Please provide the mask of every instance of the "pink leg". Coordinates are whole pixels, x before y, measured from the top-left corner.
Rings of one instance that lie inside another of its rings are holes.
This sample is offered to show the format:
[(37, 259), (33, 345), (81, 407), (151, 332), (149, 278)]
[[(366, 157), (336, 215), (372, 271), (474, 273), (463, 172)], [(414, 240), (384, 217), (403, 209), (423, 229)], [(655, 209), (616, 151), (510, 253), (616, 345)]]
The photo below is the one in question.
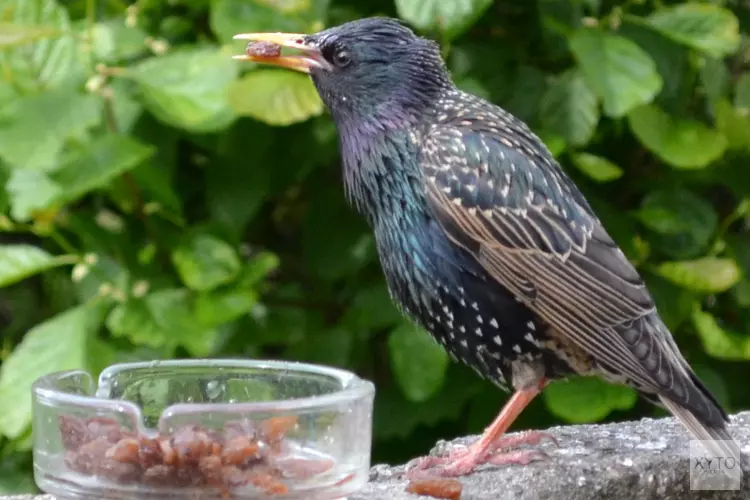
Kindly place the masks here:
[(510, 399), (496, 419), (485, 431), (481, 438), (469, 447), (457, 447), (449, 451), (447, 456), (441, 457), (428, 456), (414, 461), (407, 465), (407, 476), (411, 479), (418, 479), (433, 476), (462, 476), (470, 473), (479, 466), (485, 464), (503, 465), (510, 464), (526, 465), (533, 461), (546, 458), (546, 454), (537, 450), (525, 450), (505, 451), (523, 444), (537, 445), (544, 439), (549, 439), (557, 445), (557, 440), (547, 432), (531, 431), (515, 436), (503, 436), (511, 424), (540, 391), (547, 381), (542, 380), (538, 387), (517, 391)]

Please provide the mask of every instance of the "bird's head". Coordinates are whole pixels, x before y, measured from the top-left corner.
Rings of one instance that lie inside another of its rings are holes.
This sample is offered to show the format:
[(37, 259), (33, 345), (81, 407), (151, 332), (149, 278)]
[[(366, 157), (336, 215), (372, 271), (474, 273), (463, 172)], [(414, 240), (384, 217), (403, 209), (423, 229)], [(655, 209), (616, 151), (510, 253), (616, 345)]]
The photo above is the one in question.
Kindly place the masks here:
[(437, 44), (416, 34), (398, 21), (387, 18), (369, 18), (350, 22), (313, 34), (257, 33), (235, 35), (236, 39), (270, 42), (295, 51), (292, 55), (254, 55), (252, 49), (245, 55), (234, 58), (269, 64), (302, 72), (310, 75), (322, 99), (339, 125), (355, 122), (378, 128), (398, 126), (405, 120), (419, 116), (442, 90), (452, 85)]

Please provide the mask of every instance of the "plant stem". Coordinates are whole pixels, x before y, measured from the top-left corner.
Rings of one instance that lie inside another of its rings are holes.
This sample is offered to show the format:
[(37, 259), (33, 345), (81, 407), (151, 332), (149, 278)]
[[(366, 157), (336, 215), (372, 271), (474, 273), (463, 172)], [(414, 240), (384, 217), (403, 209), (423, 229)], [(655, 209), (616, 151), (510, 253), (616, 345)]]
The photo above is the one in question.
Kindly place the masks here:
[(96, 0), (86, 0), (86, 16), (87, 38), (87, 43), (89, 66), (93, 70), (95, 66), (94, 55), (94, 29), (96, 18)]
[(61, 233), (54, 227), (49, 234), (50, 238), (57, 243), (58, 246), (64, 251), (69, 254), (80, 256), (82, 259), (82, 252), (76, 249), (74, 245)]
[(732, 224), (739, 220), (750, 212), (750, 200), (742, 200), (737, 206), (722, 222), (716, 233), (711, 253), (714, 255), (723, 247), (719, 243), (721, 242)]

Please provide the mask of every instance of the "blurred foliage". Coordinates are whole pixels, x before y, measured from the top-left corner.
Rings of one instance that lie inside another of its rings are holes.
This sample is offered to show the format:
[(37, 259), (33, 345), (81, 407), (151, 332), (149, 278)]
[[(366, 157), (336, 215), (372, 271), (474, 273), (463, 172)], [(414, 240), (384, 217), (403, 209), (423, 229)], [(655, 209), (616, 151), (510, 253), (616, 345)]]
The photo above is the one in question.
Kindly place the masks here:
[[(389, 300), (367, 227), (346, 205), (340, 184), (336, 132), (309, 80), (300, 74), (236, 63), (230, 56), (245, 49), (231, 37), (241, 31), (312, 31), (358, 17), (381, 14), (401, 17), (422, 33), (440, 41), (458, 86), (504, 106), (532, 125), (583, 190), (613, 236), (643, 274), (666, 321), (692, 365), (730, 411), (750, 407), (750, 395), (741, 382), (750, 378), (750, 166), (750, 1), (587, 0), (141, 0), (129, 5), (120, 0), (0, 0), (0, 287), (0, 493), (30, 490), (30, 385), (36, 377), (55, 370), (84, 368), (96, 373), (113, 362), (159, 358), (238, 356), (305, 360), (353, 369), (377, 383), (374, 460), (400, 461), (424, 451), (438, 438), (479, 431), (500, 407), (505, 396), (465, 368), (451, 363), (423, 333), (404, 321)], [(636, 417), (657, 412), (626, 389), (586, 378), (554, 384), (518, 421), (518, 427)]]

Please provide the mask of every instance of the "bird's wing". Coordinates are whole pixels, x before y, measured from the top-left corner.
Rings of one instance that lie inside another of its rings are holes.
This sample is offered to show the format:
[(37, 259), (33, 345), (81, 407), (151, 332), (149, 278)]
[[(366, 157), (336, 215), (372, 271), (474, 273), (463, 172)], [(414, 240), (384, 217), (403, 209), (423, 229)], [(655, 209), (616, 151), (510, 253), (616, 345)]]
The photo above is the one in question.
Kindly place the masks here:
[(679, 401), (689, 399), (691, 373), (669, 333), (655, 314), (654, 303), (638, 273), (606, 232), (577, 188), (566, 176), (541, 142), (521, 123), (499, 109), (493, 116), (485, 110), (473, 116), (467, 114), (435, 124), (424, 137), (420, 162), (423, 169), (428, 205), (452, 241), (473, 253), (489, 274), (523, 301), (553, 327), (556, 334), (575, 344), (591, 355), (602, 369), (626, 380), (644, 391), (669, 394)]

